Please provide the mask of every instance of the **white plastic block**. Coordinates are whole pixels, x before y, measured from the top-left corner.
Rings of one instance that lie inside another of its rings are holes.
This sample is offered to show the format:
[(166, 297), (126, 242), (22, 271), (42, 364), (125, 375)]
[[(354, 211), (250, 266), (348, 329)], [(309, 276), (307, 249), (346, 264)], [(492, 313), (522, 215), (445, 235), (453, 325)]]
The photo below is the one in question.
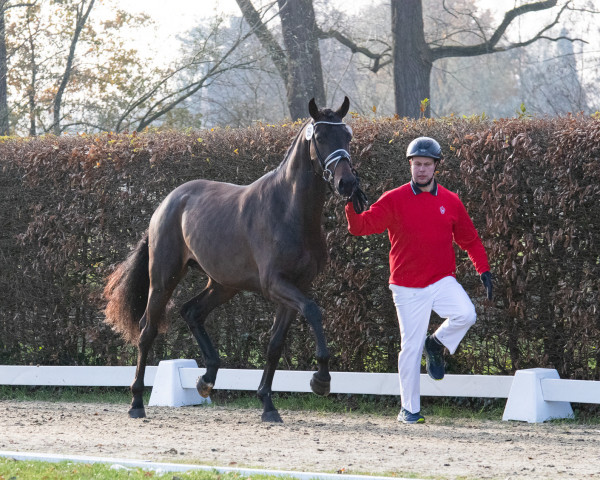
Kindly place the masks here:
[(183, 388), (179, 370), (181, 368), (198, 368), (196, 361), (192, 359), (176, 359), (172, 360), (165, 360), (160, 362), (157, 369), (148, 406), (162, 406), (179, 407), (189, 405), (196, 405), (204, 403), (210, 403), (210, 399), (201, 397), (196, 388)]
[(515, 374), (508, 397), (503, 416), (504, 421), (512, 420), (525, 421), (529, 423), (538, 423), (553, 419), (573, 418), (573, 411), (569, 402), (563, 401), (549, 401), (544, 399), (542, 385), (542, 379), (560, 379), (558, 373), (555, 369), (533, 368), (531, 369), (518, 370)]

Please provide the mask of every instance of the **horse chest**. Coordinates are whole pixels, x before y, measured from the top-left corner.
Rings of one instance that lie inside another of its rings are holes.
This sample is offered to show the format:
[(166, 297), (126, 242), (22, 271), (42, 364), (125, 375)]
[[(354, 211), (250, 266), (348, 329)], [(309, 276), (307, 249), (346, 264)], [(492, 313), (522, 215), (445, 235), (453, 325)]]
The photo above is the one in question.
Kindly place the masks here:
[(273, 248), (269, 250), (269, 261), (273, 266), (273, 268), (292, 273), (300, 274), (307, 273), (316, 274), (322, 267), (326, 258), (326, 245), (322, 235), (308, 235), (295, 232), (291, 228), (286, 234), (277, 236), (273, 238)]

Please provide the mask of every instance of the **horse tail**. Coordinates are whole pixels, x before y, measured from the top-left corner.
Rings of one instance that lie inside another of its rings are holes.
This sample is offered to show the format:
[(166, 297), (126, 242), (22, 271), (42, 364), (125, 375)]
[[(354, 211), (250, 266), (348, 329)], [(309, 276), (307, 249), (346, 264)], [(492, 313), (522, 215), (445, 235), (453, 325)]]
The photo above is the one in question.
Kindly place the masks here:
[(139, 338), (141, 326), (140, 321), (145, 311), (148, 298), (150, 282), (149, 271), (149, 257), (148, 232), (146, 232), (135, 248), (122, 263), (117, 266), (113, 273), (109, 275), (103, 294), (107, 304), (105, 310), (105, 321), (116, 331), (121, 334), (126, 341), (132, 344), (136, 344)]

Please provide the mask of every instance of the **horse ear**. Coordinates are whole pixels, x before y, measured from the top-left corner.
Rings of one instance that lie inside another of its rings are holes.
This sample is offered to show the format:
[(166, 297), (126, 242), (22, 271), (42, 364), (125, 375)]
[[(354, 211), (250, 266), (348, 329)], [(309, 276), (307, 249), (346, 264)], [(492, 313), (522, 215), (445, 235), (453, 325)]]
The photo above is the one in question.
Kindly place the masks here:
[(340, 117), (341, 118), (343, 118), (348, 112), (350, 104), (350, 102), (347, 96), (346, 95), (344, 101), (342, 105), (336, 112)]
[(319, 110), (317, 106), (314, 98), (312, 98), (309, 102), (308, 109), (310, 114), (312, 118), (316, 120), (319, 115)]

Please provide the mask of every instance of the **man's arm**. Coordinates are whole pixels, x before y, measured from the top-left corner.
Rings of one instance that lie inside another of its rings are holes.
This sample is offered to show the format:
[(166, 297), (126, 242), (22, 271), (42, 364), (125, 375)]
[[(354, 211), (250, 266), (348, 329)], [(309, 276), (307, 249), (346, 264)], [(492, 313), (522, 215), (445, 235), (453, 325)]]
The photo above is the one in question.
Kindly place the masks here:
[(468, 254), (478, 274), (491, 270), (490, 269), (486, 252), (481, 240), (462, 202), (458, 199), (458, 217), (453, 230), (454, 239), (461, 249), (465, 250)]
[(345, 207), (345, 211), (348, 224), (348, 229), (351, 234), (359, 236), (382, 233), (387, 229), (392, 217), (385, 193), (381, 198), (370, 207), (370, 209), (360, 214), (356, 213), (351, 202), (347, 203)]
[(486, 252), (482, 242), (462, 202), (458, 199), (459, 205), (458, 219), (454, 228), (454, 239), (461, 249), (466, 250), (477, 272), (486, 291), (487, 298), (492, 301), (492, 294), (493, 290), (492, 277)]

